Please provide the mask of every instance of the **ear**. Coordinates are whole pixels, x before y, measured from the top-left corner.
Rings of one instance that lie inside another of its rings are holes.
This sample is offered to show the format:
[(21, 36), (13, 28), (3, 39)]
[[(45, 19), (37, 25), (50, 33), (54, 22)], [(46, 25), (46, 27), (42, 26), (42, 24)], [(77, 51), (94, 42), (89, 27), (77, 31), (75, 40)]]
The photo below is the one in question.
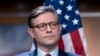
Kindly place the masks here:
[(34, 39), (34, 34), (33, 30), (34, 29), (28, 28), (28, 32), (30, 36)]

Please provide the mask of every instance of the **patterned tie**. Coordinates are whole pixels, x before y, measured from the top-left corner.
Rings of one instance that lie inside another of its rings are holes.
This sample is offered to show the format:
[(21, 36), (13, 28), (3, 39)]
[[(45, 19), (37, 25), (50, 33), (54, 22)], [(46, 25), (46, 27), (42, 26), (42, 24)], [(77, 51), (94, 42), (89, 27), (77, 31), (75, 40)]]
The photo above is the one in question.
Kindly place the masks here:
[(46, 54), (45, 56), (52, 56), (50, 54)]

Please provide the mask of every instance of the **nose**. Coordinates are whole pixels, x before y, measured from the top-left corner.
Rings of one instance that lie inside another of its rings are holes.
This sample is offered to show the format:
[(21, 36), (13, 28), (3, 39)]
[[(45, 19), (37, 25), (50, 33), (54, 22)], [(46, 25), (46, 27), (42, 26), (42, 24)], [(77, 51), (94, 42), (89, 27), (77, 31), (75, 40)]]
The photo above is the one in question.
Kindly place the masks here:
[(48, 24), (47, 26), (47, 32), (52, 32), (52, 30), (50, 26)]

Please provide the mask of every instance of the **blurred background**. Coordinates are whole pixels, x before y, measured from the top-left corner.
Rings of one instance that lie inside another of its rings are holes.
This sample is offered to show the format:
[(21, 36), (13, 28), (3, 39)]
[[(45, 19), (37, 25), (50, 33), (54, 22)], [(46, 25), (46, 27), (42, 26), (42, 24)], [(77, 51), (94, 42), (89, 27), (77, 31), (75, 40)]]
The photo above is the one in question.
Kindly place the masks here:
[[(31, 47), (32, 40), (28, 33), (27, 32), (27, 18), (32, 9), (38, 6), (43, 4), (44, 0), (0, 0), (0, 56), (6, 55), (10, 55), (18, 53), (25, 51), (28, 51)], [(100, 4), (99, 0), (77, 0), (78, 6), (80, 13), (80, 15), (81, 17), (84, 30), (84, 31), (86, 38), (88, 46), (88, 50), (89, 56), (98, 56), (100, 55), (99, 51), (100, 53), (100, 47), (99, 49), (100, 45), (99, 43), (100, 41), (100, 24), (99, 26), (100, 22)]]

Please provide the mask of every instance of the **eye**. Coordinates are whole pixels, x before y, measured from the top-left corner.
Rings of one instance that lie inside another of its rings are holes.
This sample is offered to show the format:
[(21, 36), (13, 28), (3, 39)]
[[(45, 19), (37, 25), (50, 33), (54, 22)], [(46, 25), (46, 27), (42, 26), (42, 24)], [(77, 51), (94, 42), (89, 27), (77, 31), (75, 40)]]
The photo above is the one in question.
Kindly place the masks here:
[(43, 28), (47, 25), (45, 24), (40, 24), (39, 23), (38, 28)]
[(53, 22), (49, 25), (53, 26), (57, 26), (58, 24), (55, 22)]

